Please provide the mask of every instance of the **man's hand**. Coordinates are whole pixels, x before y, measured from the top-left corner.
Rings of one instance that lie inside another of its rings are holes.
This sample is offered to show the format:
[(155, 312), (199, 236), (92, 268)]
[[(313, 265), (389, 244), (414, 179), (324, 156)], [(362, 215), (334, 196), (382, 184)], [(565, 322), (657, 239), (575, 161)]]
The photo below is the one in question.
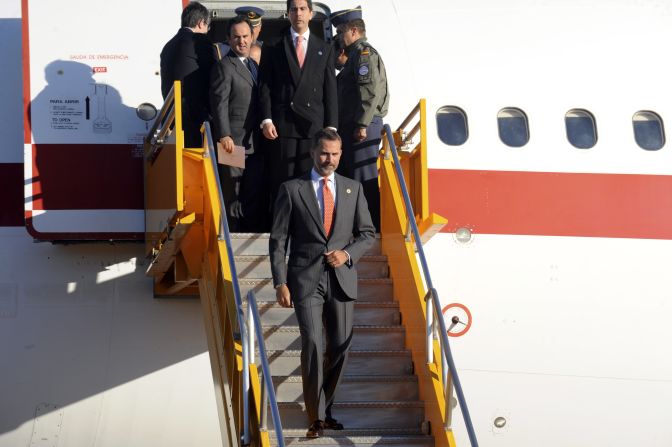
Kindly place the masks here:
[(355, 141), (360, 142), (366, 139), (367, 135), (366, 128), (359, 128), (354, 131), (354, 132), (353, 136)]
[(268, 139), (273, 140), (277, 138), (278, 136), (276, 129), (273, 123), (272, 122), (268, 122), (263, 125), (263, 135)]
[(276, 299), (279, 304), (283, 307), (288, 308), (292, 307), (291, 297), (290, 292), (286, 284), (281, 284), (276, 290)]
[(325, 257), (325, 262), (333, 268), (337, 268), (344, 264), (348, 261), (348, 256), (345, 251), (341, 250), (334, 250), (323, 254)]
[(231, 137), (228, 136), (220, 138), (219, 142), (227, 153), (232, 153), (234, 149), (234, 143)]

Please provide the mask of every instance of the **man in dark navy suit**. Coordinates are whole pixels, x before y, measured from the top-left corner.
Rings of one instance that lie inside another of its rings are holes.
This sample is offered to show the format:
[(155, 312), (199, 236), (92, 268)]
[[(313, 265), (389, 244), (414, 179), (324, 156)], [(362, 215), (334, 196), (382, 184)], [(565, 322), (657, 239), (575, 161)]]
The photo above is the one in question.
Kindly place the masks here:
[(287, 9), (291, 27), (277, 40), (264, 43), (260, 67), (260, 111), (262, 122), (263, 135), (275, 144), (269, 144), (268, 151), (269, 162), (273, 169), (270, 173), (271, 193), (276, 194), (281, 183), (286, 180), (297, 177), (309, 171), (312, 165), (310, 156), (311, 140), (317, 131), (326, 127), (337, 129), (338, 109), (333, 48), (309, 30), (309, 23), (313, 15), (312, 0), (287, 0)]
[(208, 90), (210, 70), (215, 61), (212, 46), (206, 34), (210, 25), (210, 16), (206, 7), (197, 2), (190, 2), (184, 9), (181, 16), (181, 28), (177, 33), (163, 48), (160, 61), (162, 94), (165, 99), (173, 85), (174, 81), (178, 80), (182, 82), (182, 116), (186, 147), (198, 147), (202, 145), (200, 134), (200, 128), (203, 122), (209, 119), (209, 109)]

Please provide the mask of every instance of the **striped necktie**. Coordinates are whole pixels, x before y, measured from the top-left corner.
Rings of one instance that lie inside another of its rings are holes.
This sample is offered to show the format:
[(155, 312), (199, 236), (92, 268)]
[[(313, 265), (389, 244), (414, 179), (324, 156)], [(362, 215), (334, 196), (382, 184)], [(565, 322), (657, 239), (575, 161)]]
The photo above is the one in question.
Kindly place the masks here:
[(322, 178), (323, 206), (323, 223), (325, 232), (328, 238), (329, 234), (330, 235), (332, 228), (334, 208), (334, 198), (332, 193), (328, 186), (329, 178), (327, 177)]

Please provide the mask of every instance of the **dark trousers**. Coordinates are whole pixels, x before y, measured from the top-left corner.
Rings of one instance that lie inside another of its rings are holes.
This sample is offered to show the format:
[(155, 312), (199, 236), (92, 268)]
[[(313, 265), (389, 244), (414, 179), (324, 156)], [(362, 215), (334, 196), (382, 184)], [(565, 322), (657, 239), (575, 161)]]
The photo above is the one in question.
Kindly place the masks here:
[(277, 193), (281, 184), (286, 181), (300, 176), (310, 171), (313, 165), (310, 155), (310, 151), (312, 144), (312, 138), (296, 138), (278, 137), (276, 140), (266, 140), (268, 157), (271, 199), (271, 203), (274, 204)]
[(229, 232), (266, 232), (268, 218), (266, 214), (268, 209), (267, 200), (264, 194), (268, 186), (264, 184), (264, 160), (263, 153), (254, 153), (246, 156), (244, 169), (223, 165), (219, 165), (220, 182), (225, 203)]
[[(299, 324), (301, 336), (301, 365), (303, 385), (303, 392), (309, 424), (319, 419), (332, 418), (331, 409), (334, 399), (335, 391), (343, 373), (352, 341), (354, 301), (343, 293), (338, 283), (333, 270), (329, 268), (324, 271), (315, 292), (310, 296), (294, 302), (294, 308)], [(323, 347), (323, 326), (326, 330), (326, 353)]]
[(380, 231), (380, 195), (379, 191), (377, 161), (380, 148), (383, 121), (381, 117), (375, 117), (367, 128), (367, 138), (359, 143), (354, 141), (353, 134), (356, 128), (353, 123), (342, 123), (339, 132), (341, 136), (343, 145), (343, 152), (338, 170), (340, 174), (358, 181), (362, 183), (364, 195), (367, 201), (373, 223), (377, 231)]

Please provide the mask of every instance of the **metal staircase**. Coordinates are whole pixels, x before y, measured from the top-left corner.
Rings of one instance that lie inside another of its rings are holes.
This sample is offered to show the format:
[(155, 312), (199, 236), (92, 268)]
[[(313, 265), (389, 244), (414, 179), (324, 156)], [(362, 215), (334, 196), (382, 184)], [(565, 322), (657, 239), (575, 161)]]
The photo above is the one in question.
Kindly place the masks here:
[[(282, 422), (286, 445), (354, 445), (363, 447), (377, 445), (416, 446), (434, 446), (434, 438), (427, 434), (428, 428), (424, 415), (424, 404), (419, 398), (418, 378), (414, 375), (411, 353), (405, 346), (405, 331), (401, 323), (400, 305), (393, 300), (392, 287), (387, 260), (381, 253), (380, 239), (376, 241), (372, 249), (358, 263), (359, 281), (359, 298), (355, 305), (355, 323), (353, 345), (344, 377), (337, 391), (334, 416), (347, 427), (342, 431), (326, 430), (323, 437), (311, 440), (304, 437), (308, 424), (302, 396), (299, 331), (293, 309), (285, 309), (276, 304), (271, 279), (267, 234), (232, 234), (232, 241), (241, 292), (254, 291), (259, 309)], [(278, 441), (271, 435), (271, 444)]]

